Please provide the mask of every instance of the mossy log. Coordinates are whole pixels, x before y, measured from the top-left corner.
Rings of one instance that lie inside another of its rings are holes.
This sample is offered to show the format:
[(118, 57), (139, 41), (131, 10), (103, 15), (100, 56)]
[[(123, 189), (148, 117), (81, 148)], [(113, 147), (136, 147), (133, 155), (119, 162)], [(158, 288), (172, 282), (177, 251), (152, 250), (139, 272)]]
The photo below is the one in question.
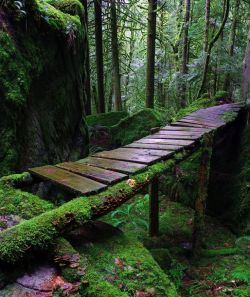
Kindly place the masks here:
[(29, 220), (24, 221), (19, 224), (0, 233), (0, 260), (3, 261), (13, 263), (24, 256), (28, 252), (36, 250), (43, 250), (49, 248), (55, 239), (70, 230), (91, 220), (106, 214), (118, 207), (144, 188), (152, 179), (169, 170), (178, 162), (188, 156), (191, 151), (179, 153), (170, 160), (149, 166), (145, 172), (139, 173), (131, 177), (134, 181), (132, 188), (127, 181), (123, 181), (109, 188), (105, 191), (99, 194), (87, 197), (79, 197), (72, 200), (55, 209), (48, 211)]

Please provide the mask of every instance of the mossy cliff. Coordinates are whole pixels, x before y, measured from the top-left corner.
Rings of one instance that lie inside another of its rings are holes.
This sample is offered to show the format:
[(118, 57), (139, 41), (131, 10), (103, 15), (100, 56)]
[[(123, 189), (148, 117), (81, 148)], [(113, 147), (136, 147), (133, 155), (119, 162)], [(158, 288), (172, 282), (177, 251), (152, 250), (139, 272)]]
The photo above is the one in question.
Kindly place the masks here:
[[(85, 34), (82, 16), (83, 10), (81, 3), (75, 0), (64, 6), (55, 7), (45, 0), (31, 0), (22, 2), (20, 6), (15, 6), (15, 2), (5, 1), (1, 8), (0, 19), (0, 101), (0, 132), (0, 176), (15, 171), (24, 169), (28, 167), (45, 163), (52, 163), (68, 159), (75, 159), (85, 155), (87, 151), (87, 131), (84, 119), (84, 105), (85, 97), (84, 90)], [(66, 1), (60, 1), (62, 5)]]

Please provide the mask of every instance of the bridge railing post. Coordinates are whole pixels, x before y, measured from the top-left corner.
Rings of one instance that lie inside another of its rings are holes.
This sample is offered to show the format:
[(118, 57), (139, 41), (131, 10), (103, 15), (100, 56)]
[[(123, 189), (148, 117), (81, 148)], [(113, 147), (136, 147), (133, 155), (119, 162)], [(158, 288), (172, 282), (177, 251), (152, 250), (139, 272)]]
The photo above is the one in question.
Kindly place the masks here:
[(210, 167), (212, 152), (214, 136), (212, 132), (211, 134), (206, 134), (203, 138), (202, 151), (201, 155), (201, 159), (198, 171), (198, 182), (197, 186), (198, 188), (197, 195), (195, 203), (195, 208), (194, 221), (192, 239), (193, 255), (198, 255), (201, 250), (203, 242), (205, 219), (206, 202), (207, 198), (209, 178), (210, 172)]
[(158, 236), (159, 232), (159, 179), (158, 177), (154, 177), (149, 186), (150, 203), (149, 208), (149, 234), (151, 237), (155, 237)]

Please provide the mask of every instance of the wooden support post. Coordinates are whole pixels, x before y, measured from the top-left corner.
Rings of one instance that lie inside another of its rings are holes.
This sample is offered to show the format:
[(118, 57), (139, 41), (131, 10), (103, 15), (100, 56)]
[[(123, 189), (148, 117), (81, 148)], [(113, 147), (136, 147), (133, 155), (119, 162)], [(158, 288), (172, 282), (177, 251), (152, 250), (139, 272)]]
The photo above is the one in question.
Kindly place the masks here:
[(149, 220), (150, 224), (149, 229), (150, 236), (153, 237), (158, 236), (159, 230), (159, 192), (158, 194), (159, 186), (159, 182), (158, 177), (154, 177), (152, 181), (149, 186), (150, 204), (150, 215)]
[(203, 139), (204, 143), (203, 144), (201, 158), (201, 162), (199, 167), (198, 178), (198, 183), (197, 188), (198, 186), (197, 197), (195, 203), (195, 210), (194, 221), (193, 234), (192, 243), (193, 251), (193, 255), (199, 255), (202, 247), (203, 241), (204, 223), (205, 217), (206, 203), (208, 188), (210, 168), (210, 163), (212, 154), (213, 140), (213, 134), (206, 134)]

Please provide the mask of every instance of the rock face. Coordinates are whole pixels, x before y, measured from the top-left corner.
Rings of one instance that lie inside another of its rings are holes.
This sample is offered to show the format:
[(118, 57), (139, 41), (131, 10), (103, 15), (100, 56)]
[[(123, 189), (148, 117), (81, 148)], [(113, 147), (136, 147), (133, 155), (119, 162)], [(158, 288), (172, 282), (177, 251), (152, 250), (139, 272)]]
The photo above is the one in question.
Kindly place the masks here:
[[(85, 38), (84, 25), (82, 21), (82, 5), (78, 3), (78, 9), (73, 11), (78, 14), (73, 16), (54, 7), (46, 1), (30, 0), (20, 9), (13, 6), (12, 1), (7, 1), (0, 14), (0, 103), (0, 176), (15, 171), (23, 170), (29, 167), (49, 163), (54, 163), (66, 160), (74, 160), (87, 154), (88, 134), (84, 118), (84, 109), (85, 95), (84, 88)], [(75, 6), (78, 1), (73, 1)]]

